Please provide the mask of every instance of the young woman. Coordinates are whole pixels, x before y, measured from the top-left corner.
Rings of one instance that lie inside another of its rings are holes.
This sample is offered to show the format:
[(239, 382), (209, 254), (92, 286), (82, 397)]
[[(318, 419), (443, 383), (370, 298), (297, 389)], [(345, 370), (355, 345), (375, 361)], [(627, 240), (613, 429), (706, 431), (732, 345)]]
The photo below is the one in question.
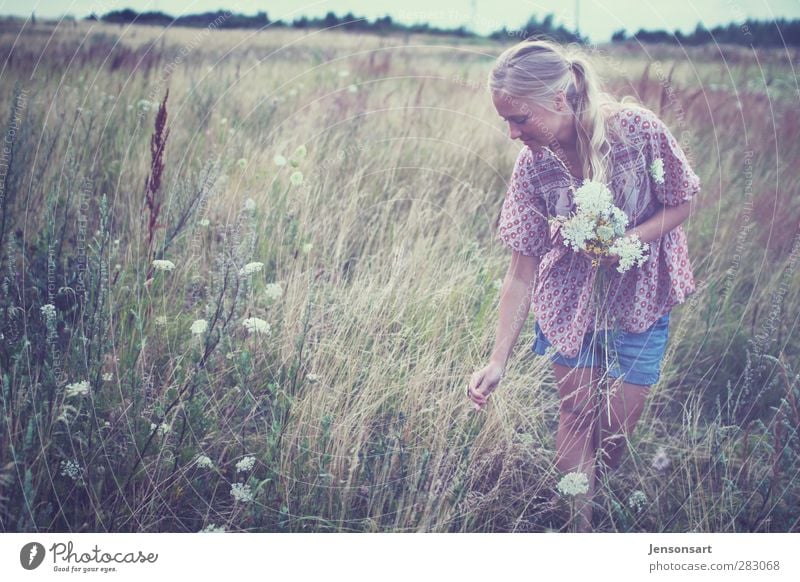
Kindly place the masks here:
[[(509, 138), (523, 142), (498, 220), (498, 238), (513, 252), (502, 290), (495, 346), (488, 365), (473, 374), (466, 391), (477, 409), (481, 409), (502, 378), (510, 354), (532, 305), (536, 316), (534, 353), (551, 357), (560, 399), (556, 465), (562, 473), (583, 472), (588, 477), (589, 491), (577, 499), (579, 531), (591, 531), (592, 503), (596, 483), (606, 468), (616, 469), (627, 446), (627, 440), (641, 414), (649, 388), (658, 381), (667, 340), (670, 310), (696, 290), (682, 223), (688, 216), (701, 183), (669, 129), (650, 109), (616, 100), (602, 90), (590, 62), (582, 53), (540, 40), (520, 43), (500, 54), (489, 76), (489, 87), (496, 112), (509, 124)], [(585, 178), (605, 183), (613, 193), (615, 205), (623, 209), (630, 220), (625, 236), (635, 235), (650, 248), (647, 262), (620, 275), (614, 267), (618, 257), (606, 257), (594, 266), (588, 254), (577, 253), (565, 246), (555, 223), (548, 225), (548, 216), (567, 216), (574, 210), (573, 195)], [(599, 268), (610, 283), (604, 319), (600, 319), (592, 291)], [(601, 379), (608, 377), (608, 393), (599, 398)], [(613, 321), (605, 333), (599, 330), (603, 321)]]

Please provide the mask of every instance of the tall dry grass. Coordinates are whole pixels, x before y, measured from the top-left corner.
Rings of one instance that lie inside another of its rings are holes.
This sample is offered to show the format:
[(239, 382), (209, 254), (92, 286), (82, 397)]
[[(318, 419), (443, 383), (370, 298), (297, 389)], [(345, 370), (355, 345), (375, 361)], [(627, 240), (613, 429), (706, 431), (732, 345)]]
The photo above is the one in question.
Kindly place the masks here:
[[(567, 527), (569, 501), (551, 498), (558, 476), (553, 466), (558, 396), (546, 362), (529, 354), (533, 325), (524, 332), (508, 373), (487, 414), (475, 415), (462, 389), (474, 367), (482, 365), (493, 344), (499, 285), (509, 257), (492, 230), (518, 146), (510, 142), (482, 86), (498, 47), (417, 37), (377, 38), (322, 31), (208, 31), (93, 25), (20, 27), (7, 21), (0, 29), (4, 66), (0, 106), (15, 141), (3, 189), (0, 463), (0, 525), (3, 531), (197, 531), (207, 528), (272, 531), (540, 531)], [(605, 531), (796, 531), (798, 527), (798, 344), (793, 339), (798, 303), (797, 94), (785, 88), (792, 71), (781, 53), (742, 54), (704, 48), (686, 54), (662, 47), (646, 52), (620, 47), (597, 57), (616, 93), (634, 93), (680, 135), (685, 130), (696, 170), (703, 180), (700, 208), (686, 224), (699, 292), (675, 311), (664, 372), (633, 437), (628, 459), (603, 490), (598, 529)], [(149, 229), (146, 180), (154, 166), (154, 144), (161, 158), (159, 228)], [(155, 115), (169, 89), (168, 140), (159, 141)], [(248, 334), (241, 322), (254, 316), (270, 324), (269, 335)], [(150, 272), (150, 246), (176, 269)], [(244, 276), (240, 269), (250, 262), (264, 263), (261, 271)], [(90, 383), (87, 395), (71, 394), (80, 380)], [(203, 318), (207, 331), (194, 336), (190, 326)], [(239, 471), (236, 463), (254, 456), (253, 468)], [(55, 318), (40, 311), (48, 303), (56, 306)]]

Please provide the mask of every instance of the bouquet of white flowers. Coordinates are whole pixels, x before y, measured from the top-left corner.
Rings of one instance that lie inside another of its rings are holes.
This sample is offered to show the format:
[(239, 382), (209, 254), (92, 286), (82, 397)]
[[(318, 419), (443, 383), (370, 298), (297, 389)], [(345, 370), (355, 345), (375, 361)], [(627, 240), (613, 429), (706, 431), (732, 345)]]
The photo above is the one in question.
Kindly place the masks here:
[(619, 256), (618, 272), (623, 273), (635, 265), (640, 267), (647, 258), (647, 245), (641, 242), (636, 235), (624, 236), (629, 220), (624, 211), (614, 205), (612, 193), (604, 184), (586, 179), (575, 192), (574, 198), (577, 212), (568, 217), (553, 217), (551, 221), (560, 223), (564, 244), (578, 252), (583, 251), (594, 257), (592, 263), (594, 267), (598, 266), (600, 257), (615, 255)]

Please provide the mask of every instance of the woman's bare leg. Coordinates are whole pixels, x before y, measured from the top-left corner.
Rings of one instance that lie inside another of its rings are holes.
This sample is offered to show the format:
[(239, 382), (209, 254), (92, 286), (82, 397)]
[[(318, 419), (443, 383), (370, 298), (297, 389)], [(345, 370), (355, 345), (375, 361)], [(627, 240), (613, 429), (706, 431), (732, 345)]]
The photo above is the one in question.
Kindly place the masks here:
[(577, 531), (591, 531), (592, 504), (595, 488), (595, 455), (600, 442), (595, 398), (601, 370), (594, 368), (573, 368), (553, 363), (554, 373), (557, 380), (560, 400), (559, 415), (559, 426), (556, 438), (557, 453), (556, 458), (556, 466), (562, 473), (577, 471), (585, 473), (588, 477), (589, 487), (587, 494), (576, 496), (576, 509), (579, 516)]
[(607, 466), (610, 471), (617, 469), (627, 448), (628, 441), (642, 413), (650, 387), (624, 382), (619, 378), (614, 379), (609, 378), (609, 382), (613, 382), (609, 395), (604, 394), (602, 398), (600, 420), (600, 440), (603, 451), (603, 465)]

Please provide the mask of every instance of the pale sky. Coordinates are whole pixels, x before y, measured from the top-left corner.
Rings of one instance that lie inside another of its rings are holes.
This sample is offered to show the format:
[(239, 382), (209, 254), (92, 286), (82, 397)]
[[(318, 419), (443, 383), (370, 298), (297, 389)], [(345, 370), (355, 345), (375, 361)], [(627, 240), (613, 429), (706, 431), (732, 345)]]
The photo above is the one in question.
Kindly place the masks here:
[(428, 22), (433, 26), (452, 28), (464, 25), (481, 34), (487, 34), (502, 27), (519, 28), (535, 13), (542, 19), (548, 13), (554, 14), (556, 21), (574, 30), (576, 7), (579, 1), (579, 30), (593, 42), (606, 42), (615, 30), (625, 28), (629, 34), (643, 28), (652, 30), (663, 29), (671, 32), (678, 29), (686, 33), (691, 32), (699, 21), (709, 28), (750, 18), (765, 20), (800, 18), (800, 0), (683, 0), (667, 2), (655, 0), (541, 0), (400, 0), (393, 2), (377, 0), (67, 0), (0, 0), (0, 15), (29, 16), (32, 10), (40, 17), (58, 17), (66, 13), (82, 18), (92, 12), (103, 14), (112, 10), (131, 8), (139, 12), (162, 11), (173, 16), (224, 9), (249, 15), (265, 10), (271, 20), (290, 21), (299, 16), (324, 16), (329, 10), (341, 16), (349, 12), (372, 21), (388, 14), (395, 20), (403, 23)]

